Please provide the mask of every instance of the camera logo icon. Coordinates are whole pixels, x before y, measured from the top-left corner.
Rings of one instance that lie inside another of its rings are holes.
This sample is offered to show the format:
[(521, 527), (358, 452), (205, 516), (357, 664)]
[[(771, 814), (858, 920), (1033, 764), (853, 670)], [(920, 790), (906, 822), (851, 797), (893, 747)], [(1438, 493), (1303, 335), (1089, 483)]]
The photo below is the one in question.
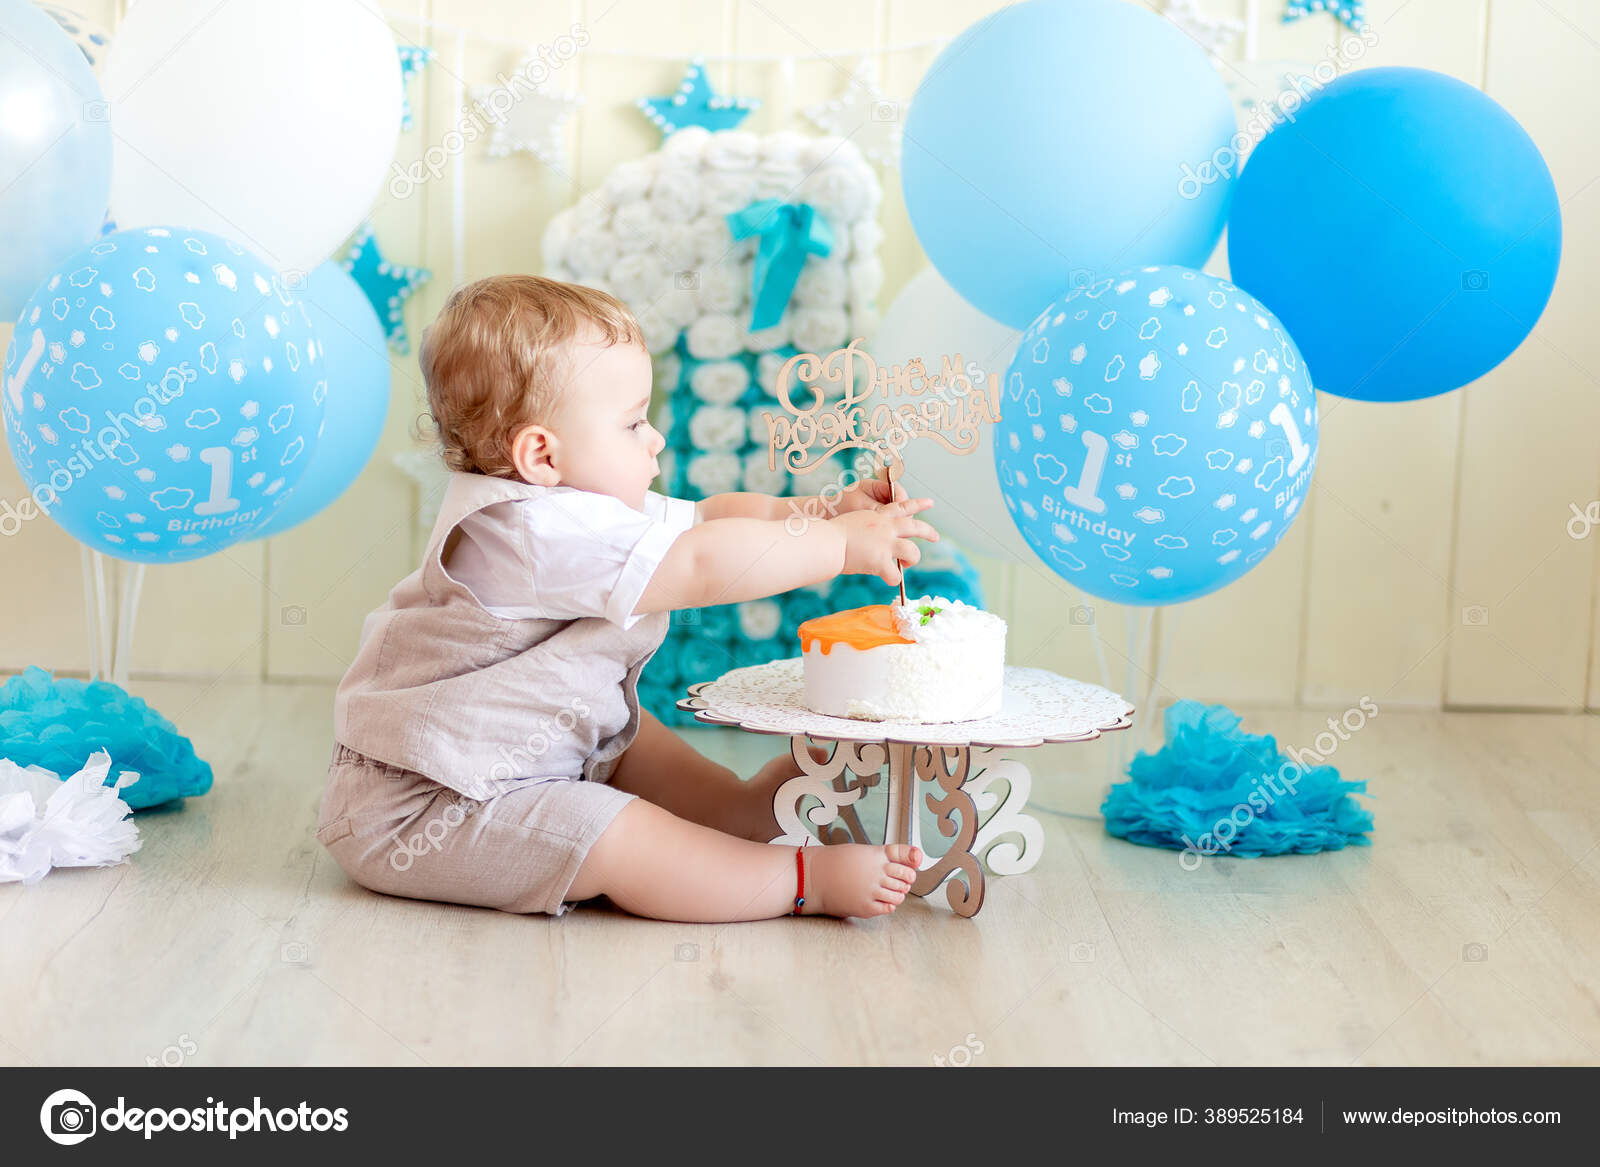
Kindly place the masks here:
[(1462, 289), (1468, 291), (1479, 291), (1486, 290), (1489, 286), (1489, 272), (1479, 269), (1463, 271), (1461, 282)]
[(289, 605), (281, 607), (280, 618), (283, 625), (289, 627), (304, 627), (307, 622), (307, 611), (303, 606), (295, 605)]
[(97, 1111), (93, 1102), (82, 1092), (71, 1089), (61, 1089), (48, 1096), (41, 1107), (40, 1120), (45, 1135), (59, 1145), (74, 1145), (83, 1141), (97, 1132)]

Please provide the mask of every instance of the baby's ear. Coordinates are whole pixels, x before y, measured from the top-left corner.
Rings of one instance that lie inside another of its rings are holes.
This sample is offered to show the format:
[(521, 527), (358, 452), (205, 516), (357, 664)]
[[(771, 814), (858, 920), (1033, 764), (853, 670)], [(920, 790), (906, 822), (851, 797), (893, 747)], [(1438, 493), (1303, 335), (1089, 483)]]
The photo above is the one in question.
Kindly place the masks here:
[(531, 424), (524, 427), (514, 436), (511, 446), (511, 456), (514, 465), (522, 479), (532, 485), (552, 487), (560, 484), (560, 474), (554, 464), (553, 459), (558, 439), (551, 431), (537, 424)]

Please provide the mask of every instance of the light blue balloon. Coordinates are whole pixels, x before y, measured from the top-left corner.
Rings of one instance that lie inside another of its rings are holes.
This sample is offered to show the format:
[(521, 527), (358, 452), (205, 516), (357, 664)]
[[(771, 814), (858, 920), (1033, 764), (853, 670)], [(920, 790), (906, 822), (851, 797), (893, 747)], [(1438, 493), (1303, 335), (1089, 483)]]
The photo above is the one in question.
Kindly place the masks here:
[(1492, 369), (1520, 345), (1539, 318), (1553, 289), (1561, 251), (1561, 215), (1555, 185), (1535, 143), (1506, 110), (1473, 86), (1426, 69), (1389, 67), (1358, 70), (1328, 84), (1256, 147), (1236, 186), (1228, 244), (1231, 277), (1277, 313), (1300, 346), (1321, 390), (1366, 401), (1400, 401), (1433, 396), (1463, 386)]
[(1047, 308), (1024, 334), (1007, 374), (994, 445), (996, 470), (1009, 513), (1031, 548), (1062, 577), (1091, 595), (1131, 605), (1169, 605), (1208, 594), (1243, 576), (1283, 538), (1304, 500), (1314, 471), (1317, 449), (1317, 402), (1306, 364), (1279, 321), (1259, 302), (1224, 279), (1176, 265), (1140, 268), (1076, 289)]
[(12, 522), (24, 521), (41, 509), (87, 546), (130, 561), (167, 563), (198, 559), (240, 540), (269, 519), (312, 462), (326, 391), (318, 342), (305, 307), (273, 280), (273, 268), (240, 245), (206, 232), (178, 227), (139, 227), (107, 235), (75, 254), (42, 282), (21, 313), (6, 356), (2, 401), (7, 441), (29, 490)]
[(366, 466), (383, 432), (390, 400), (390, 365), (384, 329), (364, 292), (339, 262), (326, 261), (311, 272), (299, 299), (308, 311), (318, 339), (318, 356), (324, 363), (321, 375), (328, 387), (322, 431), (309, 467), (287, 499), (263, 525), (251, 533), (250, 538), (262, 538), (283, 533), (323, 510), (342, 494)]
[(977, 309), (1019, 330), (1026, 327), (1042, 304), (1070, 289), (1135, 265), (1170, 263), (1202, 267), (1222, 234), (1230, 183), (1225, 173), (1204, 184), (1193, 175), (1215, 159), (1229, 160), (1237, 123), (1228, 93), (1205, 52), (1170, 21), (1123, 0), (1027, 0), (982, 18), (941, 51), (913, 96), (904, 128), (901, 170), (906, 206), (918, 240), (945, 280)]
[(12, 321), (38, 283), (62, 261), (96, 237), (106, 213), (110, 187), (112, 142), (106, 104), (99, 84), (82, 52), (55, 20), (25, 0), (0, 0), (0, 317)]

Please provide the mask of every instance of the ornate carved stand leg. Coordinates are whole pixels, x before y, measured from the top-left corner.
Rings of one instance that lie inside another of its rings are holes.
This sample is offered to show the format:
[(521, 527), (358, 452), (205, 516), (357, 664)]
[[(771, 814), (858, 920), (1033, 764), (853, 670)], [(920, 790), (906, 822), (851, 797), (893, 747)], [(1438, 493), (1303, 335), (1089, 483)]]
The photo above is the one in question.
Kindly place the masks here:
[[(981, 909), (985, 890), (984, 869), (971, 850), (978, 832), (977, 811), (971, 796), (963, 790), (970, 768), (970, 750), (966, 746), (906, 745), (899, 783), (902, 788), (919, 790), (922, 781), (934, 780), (944, 797), (927, 792), (928, 806), (935, 812), (940, 833), (953, 839), (947, 852), (923, 868), (911, 889), (913, 894), (926, 896), (948, 880), (946, 897), (955, 914), (970, 918)], [(891, 765), (890, 778), (891, 809), (896, 788), (896, 771)], [(917, 819), (914, 813), (910, 816), (911, 834), (915, 836)], [(959, 871), (966, 878), (951, 878)]]
[[(829, 843), (867, 840), (853, 806), (876, 781), (886, 759), (886, 749), (882, 743), (835, 742), (828, 758), (818, 763), (808, 751), (808, 735), (799, 734), (791, 736), (791, 753), (801, 773), (780, 785), (774, 797), (774, 816), (784, 833), (771, 842), (798, 846), (819, 840)], [(802, 817), (798, 808), (807, 795), (820, 802)], [(831, 826), (836, 820), (843, 820), (844, 828)]]

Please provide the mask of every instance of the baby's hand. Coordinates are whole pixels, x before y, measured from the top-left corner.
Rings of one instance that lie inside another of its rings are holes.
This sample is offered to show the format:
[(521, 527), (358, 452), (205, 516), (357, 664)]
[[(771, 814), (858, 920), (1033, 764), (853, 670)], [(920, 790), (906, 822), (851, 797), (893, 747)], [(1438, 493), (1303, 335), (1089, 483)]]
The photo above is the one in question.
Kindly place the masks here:
[(895, 585), (901, 581), (901, 564), (912, 565), (920, 561), (920, 550), (911, 538), (939, 540), (938, 532), (925, 521), (909, 517), (934, 505), (931, 498), (903, 500), (854, 511), (828, 520), (844, 529), (846, 548), (843, 573), (876, 574), (888, 584)]
[(908, 499), (908, 493), (903, 483), (896, 481), (892, 486), (879, 478), (873, 477), (860, 479), (841, 492), (833, 504), (836, 513), (843, 514), (877, 507), (883, 504)]

